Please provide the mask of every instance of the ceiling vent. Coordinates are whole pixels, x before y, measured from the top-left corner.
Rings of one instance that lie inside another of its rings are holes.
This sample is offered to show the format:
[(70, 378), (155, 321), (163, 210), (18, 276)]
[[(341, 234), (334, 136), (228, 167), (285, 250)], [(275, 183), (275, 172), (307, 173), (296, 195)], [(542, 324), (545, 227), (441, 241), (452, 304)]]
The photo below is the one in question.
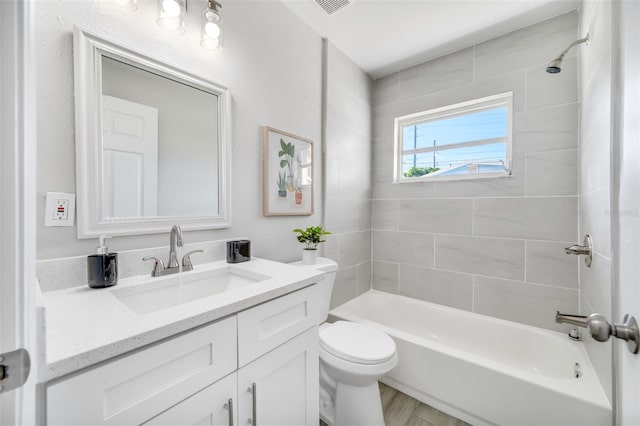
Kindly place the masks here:
[(352, 0), (315, 0), (318, 5), (328, 14), (331, 15), (336, 12), (344, 8), (352, 3)]

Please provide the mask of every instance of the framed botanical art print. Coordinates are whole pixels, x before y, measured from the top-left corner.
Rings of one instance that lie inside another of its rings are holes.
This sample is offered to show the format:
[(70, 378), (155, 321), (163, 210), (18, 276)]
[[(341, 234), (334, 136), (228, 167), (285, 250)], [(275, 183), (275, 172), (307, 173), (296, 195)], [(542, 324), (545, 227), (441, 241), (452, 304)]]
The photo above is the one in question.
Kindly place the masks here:
[(263, 167), (264, 171), (263, 186), (263, 212), (265, 216), (312, 215), (314, 206), (313, 192), (313, 141), (279, 130), (265, 126), (264, 135)]

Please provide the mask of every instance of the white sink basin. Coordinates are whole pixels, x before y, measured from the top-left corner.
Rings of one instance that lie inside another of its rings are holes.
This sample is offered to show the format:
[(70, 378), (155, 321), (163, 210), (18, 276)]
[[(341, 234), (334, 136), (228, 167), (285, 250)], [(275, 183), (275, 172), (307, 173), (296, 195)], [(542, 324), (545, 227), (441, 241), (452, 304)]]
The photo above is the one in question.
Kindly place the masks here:
[(271, 277), (228, 266), (211, 270), (199, 271), (194, 271), (157, 278), (151, 278), (139, 284), (112, 290), (113, 295), (128, 308), (135, 313), (141, 315), (150, 313), (169, 308), (203, 298), (249, 286), (271, 278)]

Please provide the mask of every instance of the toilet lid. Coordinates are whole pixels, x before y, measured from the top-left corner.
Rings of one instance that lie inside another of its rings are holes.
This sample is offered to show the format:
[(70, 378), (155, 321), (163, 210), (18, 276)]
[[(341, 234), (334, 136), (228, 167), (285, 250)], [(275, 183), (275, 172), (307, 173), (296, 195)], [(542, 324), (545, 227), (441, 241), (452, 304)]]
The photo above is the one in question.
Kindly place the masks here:
[(376, 364), (384, 362), (392, 358), (396, 351), (396, 347), (395, 343), (389, 336), (382, 332), (373, 328), (357, 323), (345, 321), (339, 321), (321, 330), (319, 336), (320, 346), (325, 350), (335, 356), (348, 361), (361, 364)]

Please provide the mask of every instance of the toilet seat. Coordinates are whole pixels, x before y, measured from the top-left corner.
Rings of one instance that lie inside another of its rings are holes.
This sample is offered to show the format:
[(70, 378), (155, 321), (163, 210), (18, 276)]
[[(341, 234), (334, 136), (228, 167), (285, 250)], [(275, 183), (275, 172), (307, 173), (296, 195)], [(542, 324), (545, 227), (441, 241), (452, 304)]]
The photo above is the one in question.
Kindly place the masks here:
[(346, 321), (339, 321), (321, 329), (319, 337), (320, 348), (333, 356), (348, 362), (357, 364), (372, 365), (385, 363), (393, 358), (396, 354), (396, 346), (394, 341), (386, 334), (376, 329), (357, 323)]

